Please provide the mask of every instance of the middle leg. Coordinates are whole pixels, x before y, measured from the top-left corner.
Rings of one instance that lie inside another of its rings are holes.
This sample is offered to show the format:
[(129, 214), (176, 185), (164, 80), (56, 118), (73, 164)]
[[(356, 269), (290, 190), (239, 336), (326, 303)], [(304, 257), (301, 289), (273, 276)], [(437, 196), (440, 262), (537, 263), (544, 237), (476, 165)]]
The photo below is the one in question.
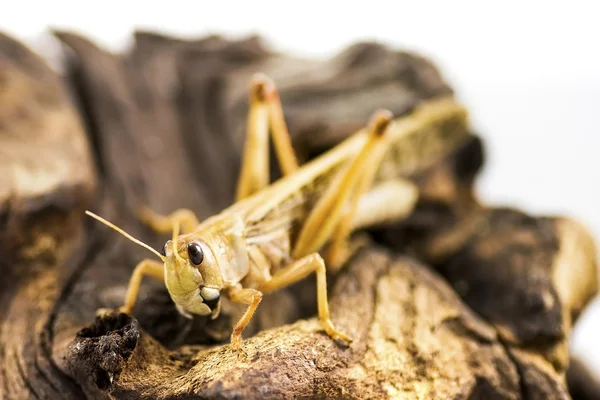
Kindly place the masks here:
[(263, 295), (260, 291), (253, 289), (236, 286), (229, 290), (228, 296), (233, 302), (242, 303), (249, 306), (234, 328), (231, 335), (231, 344), (234, 349), (241, 349), (242, 333), (244, 329), (249, 323), (262, 299)]
[(319, 318), (324, 329), (329, 336), (335, 339), (340, 339), (349, 344), (353, 341), (349, 336), (337, 330), (331, 320), (329, 311), (327, 295), (326, 270), (323, 258), (318, 253), (314, 253), (296, 261), (277, 272), (270, 280), (262, 284), (259, 289), (264, 293), (268, 293), (289, 285), (302, 279), (312, 273), (316, 273), (317, 281), (317, 297)]

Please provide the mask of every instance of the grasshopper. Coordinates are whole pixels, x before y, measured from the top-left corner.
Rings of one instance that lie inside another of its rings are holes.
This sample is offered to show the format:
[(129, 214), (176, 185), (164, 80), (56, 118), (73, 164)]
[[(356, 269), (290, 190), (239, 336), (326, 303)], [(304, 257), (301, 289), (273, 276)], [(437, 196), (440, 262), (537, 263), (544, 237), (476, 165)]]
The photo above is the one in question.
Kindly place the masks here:
[[(140, 219), (156, 232), (173, 234), (161, 253), (141, 242), (106, 220), (88, 211), (90, 215), (156, 254), (162, 262), (147, 258), (137, 264), (131, 277), (121, 312), (131, 313), (137, 298), (142, 278), (148, 276), (164, 281), (171, 297), (180, 313), (189, 318), (194, 314), (215, 318), (219, 315), (222, 295), (248, 307), (231, 332), (231, 345), (239, 350), (243, 332), (265, 294), (287, 286), (311, 274), (316, 273), (318, 313), (323, 329), (331, 338), (349, 345), (353, 339), (336, 328), (330, 317), (327, 296), (326, 271), (338, 271), (361, 244), (351, 233), (361, 228), (386, 222), (400, 220), (410, 213), (419, 197), (417, 187), (404, 177), (435, 162), (460, 144), (467, 136), (465, 108), (449, 97), (425, 102), (408, 115), (394, 120), (390, 111), (380, 110), (374, 113), (368, 125), (330, 150), (300, 167), (292, 147), (277, 88), (267, 76), (258, 73), (251, 83), (245, 144), (235, 203), (218, 214), (200, 222), (190, 209), (179, 209), (165, 216), (143, 207), (139, 213)], [(283, 177), (269, 185), (269, 134), (272, 138)], [(326, 248), (325, 261), (319, 252)]]

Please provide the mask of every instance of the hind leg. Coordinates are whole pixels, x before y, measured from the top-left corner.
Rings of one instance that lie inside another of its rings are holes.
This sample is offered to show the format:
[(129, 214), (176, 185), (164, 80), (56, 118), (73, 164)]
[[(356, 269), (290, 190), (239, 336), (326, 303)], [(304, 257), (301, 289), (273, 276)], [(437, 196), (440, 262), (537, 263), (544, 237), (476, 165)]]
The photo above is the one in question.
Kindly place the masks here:
[(246, 135), (241, 169), (237, 188), (236, 197), (238, 201), (247, 197), (262, 189), (269, 184), (269, 131), (271, 133), (279, 163), (284, 175), (292, 174), (299, 167), (292, 147), (277, 89), (272, 81), (262, 74), (257, 74), (253, 80), (250, 95), (250, 107), (248, 115)]
[(137, 217), (145, 224), (153, 230), (159, 233), (169, 233), (172, 231), (174, 224), (178, 224), (180, 226), (183, 233), (188, 233), (193, 231), (199, 223), (198, 219), (193, 211), (186, 209), (179, 209), (166, 216), (159, 214), (147, 207), (143, 206), (137, 210)]
[(298, 259), (320, 250), (332, 237), (335, 241), (333, 251), (341, 246), (340, 240), (347, 238), (351, 229), (352, 216), (356, 213), (359, 198), (370, 186), (387, 146), (384, 134), (391, 122), (391, 112), (378, 112), (371, 120), (369, 133), (362, 149), (350, 164), (331, 185), (325, 192), (311, 212), (301, 230), (292, 252), (293, 259)]
[(409, 215), (414, 208), (418, 199), (418, 188), (411, 182), (401, 179), (384, 183), (372, 188), (357, 200), (349, 213), (345, 215), (334, 234), (326, 257), (328, 268), (334, 272), (338, 271), (356, 251), (368, 243), (368, 237), (364, 232), (351, 237), (352, 232), (369, 226), (401, 220)]
[(323, 328), (331, 338), (341, 340), (347, 344), (351, 344), (352, 340), (348, 335), (336, 329), (330, 317), (327, 294), (326, 273), (325, 263), (322, 257), (317, 253), (313, 253), (296, 261), (280, 270), (268, 281), (262, 284), (259, 290), (264, 293), (268, 293), (292, 284), (304, 278), (310, 274), (315, 273), (317, 277), (317, 298), (319, 319)]

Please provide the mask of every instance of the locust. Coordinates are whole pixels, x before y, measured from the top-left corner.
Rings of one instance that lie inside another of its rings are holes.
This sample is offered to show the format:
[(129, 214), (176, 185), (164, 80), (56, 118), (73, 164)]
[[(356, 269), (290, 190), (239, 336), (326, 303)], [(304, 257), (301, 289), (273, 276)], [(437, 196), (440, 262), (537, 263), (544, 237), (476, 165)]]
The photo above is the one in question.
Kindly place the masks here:
[[(138, 217), (155, 232), (171, 235), (161, 252), (138, 240), (108, 221), (89, 211), (85, 212), (153, 253), (161, 260), (145, 259), (137, 264), (130, 279), (121, 312), (131, 313), (136, 302), (143, 276), (163, 280), (178, 311), (190, 319), (193, 314), (215, 318), (220, 314), (222, 296), (248, 307), (232, 330), (230, 344), (240, 350), (243, 331), (253, 316), (264, 295), (285, 287), (316, 273), (318, 316), (325, 333), (338, 342), (349, 346), (353, 338), (336, 328), (330, 316), (327, 293), (327, 272), (338, 272), (360, 246), (361, 241), (353, 233), (363, 228), (405, 218), (414, 208), (419, 197), (417, 186), (406, 177), (431, 165), (459, 146), (468, 137), (466, 126), (467, 110), (450, 96), (422, 102), (409, 113), (395, 119), (390, 111), (382, 109), (375, 112), (366, 126), (321, 155), (299, 166), (285, 120), (279, 92), (273, 81), (264, 74), (255, 74), (250, 85), (248, 117), (235, 203), (221, 212), (200, 222), (191, 209), (177, 209), (167, 216), (145, 207), (139, 208)], [(270, 184), (269, 137), (273, 142), (282, 177)]]

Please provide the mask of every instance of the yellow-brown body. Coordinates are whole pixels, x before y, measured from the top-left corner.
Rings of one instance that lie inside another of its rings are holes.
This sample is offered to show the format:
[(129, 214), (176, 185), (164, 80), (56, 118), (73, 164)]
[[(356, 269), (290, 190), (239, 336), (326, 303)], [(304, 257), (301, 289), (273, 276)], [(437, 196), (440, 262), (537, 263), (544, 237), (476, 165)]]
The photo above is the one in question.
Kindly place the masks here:
[[(251, 196), (237, 202), (220, 213), (204, 221), (188, 234), (179, 236), (177, 240), (181, 249), (191, 241), (201, 240), (210, 248), (219, 265), (228, 265), (220, 269), (222, 279), (209, 274), (208, 284), (220, 286), (224, 288), (240, 284), (244, 287), (257, 288), (281, 268), (293, 262), (292, 249), (300, 229), (323, 193), (346, 165), (355, 158), (367, 140), (368, 133), (366, 129), (356, 133), (327, 152), (302, 166), (293, 174), (282, 178)], [(409, 116), (397, 119), (386, 134), (386, 153), (377, 171), (374, 185), (404, 177), (427, 167), (457, 147), (468, 135), (466, 124), (467, 110), (450, 98), (426, 103)], [(174, 275), (166, 275), (166, 282), (171, 294), (180, 290), (191, 277), (186, 276), (179, 279)]]

